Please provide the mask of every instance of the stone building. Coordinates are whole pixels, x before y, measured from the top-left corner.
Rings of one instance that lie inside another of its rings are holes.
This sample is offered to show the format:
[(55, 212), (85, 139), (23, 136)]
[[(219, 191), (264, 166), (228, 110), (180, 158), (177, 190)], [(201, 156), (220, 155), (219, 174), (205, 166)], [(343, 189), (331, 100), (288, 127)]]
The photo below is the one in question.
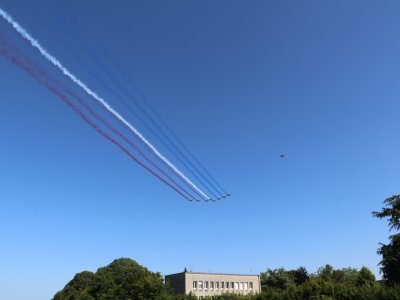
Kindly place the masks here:
[(168, 275), (165, 276), (165, 280), (177, 294), (189, 294), (190, 292), (200, 298), (207, 296), (220, 295), (226, 293), (248, 294), (253, 293), (259, 293), (261, 288), (259, 275), (235, 274), (205, 273), (183, 271), (185, 272)]

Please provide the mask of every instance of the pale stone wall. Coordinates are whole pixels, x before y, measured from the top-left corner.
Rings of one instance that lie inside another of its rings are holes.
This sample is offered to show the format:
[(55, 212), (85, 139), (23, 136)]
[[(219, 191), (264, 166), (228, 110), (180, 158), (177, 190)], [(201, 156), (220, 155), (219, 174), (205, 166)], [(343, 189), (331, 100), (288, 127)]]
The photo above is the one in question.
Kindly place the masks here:
[[(191, 272), (185, 272), (166, 276), (166, 279), (173, 277), (175, 279), (179, 278), (180, 282), (173, 280), (173, 284), (176, 285), (175, 291), (180, 291), (183, 283), (185, 287), (184, 292), (186, 294), (192, 293), (200, 297), (218, 295), (226, 293), (236, 293), (241, 294), (260, 293), (260, 281), (258, 275), (230, 274), (197, 273)], [(182, 277), (176, 275), (183, 275), (184, 279)]]

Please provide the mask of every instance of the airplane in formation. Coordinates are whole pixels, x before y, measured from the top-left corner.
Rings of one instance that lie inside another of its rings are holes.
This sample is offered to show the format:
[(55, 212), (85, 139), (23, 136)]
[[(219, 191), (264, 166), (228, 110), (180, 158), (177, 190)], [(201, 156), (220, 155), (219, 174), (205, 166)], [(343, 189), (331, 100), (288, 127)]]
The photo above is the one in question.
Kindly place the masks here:
[(228, 193), (225, 195), (220, 196), (222, 197), (217, 197), (218, 201), (219, 200), (223, 198), (225, 198), (231, 196), (231, 195), (232, 194)]

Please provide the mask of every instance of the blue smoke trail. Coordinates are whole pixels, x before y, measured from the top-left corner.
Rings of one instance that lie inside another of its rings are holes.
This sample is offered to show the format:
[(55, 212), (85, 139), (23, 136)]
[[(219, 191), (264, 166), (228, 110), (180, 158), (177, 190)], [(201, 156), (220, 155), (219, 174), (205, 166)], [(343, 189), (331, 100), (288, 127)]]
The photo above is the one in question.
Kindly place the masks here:
[[(155, 116), (161, 123), (166, 130), (184, 150), (193, 160), (210, 178), (226, 196), (229, 194), (225, 190), (210, 173), (201, 163), (191, 152), (184, 144), (180, 139), (172, 130), (162, 118), (156, 110), (151, 104), (134, 82), (126, 73), (120, 65), (104, 47), (102, 47), (103, 52), (107, 59), (113, 62), (114, 65), (117, 69), (120, 74), (124, 79), (127, 82), (134, 88), (139, 95), (142, 101), (151, 111)], [(179, 153), (183, 154), (178, 149)], [(205, 177), (205, 180), (209, 181)]]
[[(187, 159), (180, 149), (169, 139), (167, 134), (162, 129), (140, 105), (137, 101), (132, 101), (136, 108), (145, 116), (167, 141), (170, 146), (169, 147), (163, 138), (162, 138), (151, 129), (147, 122), (126, 105), (126, 103), (115, 90), (110, 89), (106, 83), (101, 80), (99, 76), (95, 75), (92, 71), (89, 71), (94, 78), (109, 92), (115, 96), (117, 93), (117, 98), (129, 112), (141, 121), (144, 125), (156, 138), (160, 140), (165, 147), (169, 150), (214, 197), (218, 198), (213, 192), (214, 189), (220, 196), (224, 196), (196, 167), (191, 161)], [(131, 82), (134, 87), (147, 105), (170, 133), (178, 142), (182, 147), (203, 170), (226, 195), (227, 193), (204, 167), (184, 145), (180, 139), (176, 136), (161, 118), (159, 115), (136, 86), (136, 85)], [(88, 53), (95, 61), (102, 72), (107, 75), (109, 81), (117, 87), (119, 91), (132, 100), (135, 98), (119, 84), (109, 72), (107, 67), (103, 64), (101, 59), (96, 55), (96, 49), (91, 48), (92, 51), (85, 49)], [(87, 44), (87, 42), (79, 38), (79, 36), (75, 34), (69, 25), (64, 16), (59, 16), (61, 17), (56, 19), (58, 22), (64, 20), (63, 24), (63, 28), (67, 29), (70, 34), (77, 40), (79, 40), (80, 45)], [(196, 173), (200, 175), (202, 179), (197, 176)], [(106, 56), (107, 54), (103, 48), (103, 50)], [(115, 65), (117, 65), (114, 59), (113, 60)]]
[(96, 100), (110, 113), (129, 129), (134, 134), (160, 159), (163, 161), (177, 173), (184, 178), (187, 182), (189, 184), (207, 199), (210, 198), (205, 194), (192, 182), (182, 173), (167, 159), (134, 127), (116, 111), (101, 97), (93, 91), (83, 82), (73, 74), (57, 59), (53, 56), (36, 40), (4, 10), (0, 8), (0, 15), (21, 37), (29, 42), (34, 49), (35, 47), (43, 57), (57, 68), (68, 78), (77, 85), (91, 97)]

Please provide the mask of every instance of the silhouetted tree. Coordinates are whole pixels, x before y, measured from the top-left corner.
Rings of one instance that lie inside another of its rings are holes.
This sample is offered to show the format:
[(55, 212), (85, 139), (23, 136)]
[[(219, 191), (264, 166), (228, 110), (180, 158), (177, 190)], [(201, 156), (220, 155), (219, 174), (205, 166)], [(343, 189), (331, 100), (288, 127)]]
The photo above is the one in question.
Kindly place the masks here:
[[(400, 233), (397, 233), (388, 237), (390, 241), (388, 245), (381, 243), (381, 247), (377, 250), (378, 254), (382, 255), (382, 259), (380, 263), (381, 267), (381, 271), (384, 279), (388, 285), (393, 285), (400, 282)], [(400, 195), (395, 195), (386, 199), (384, 202), (385, 207), (384, 207), (378, 212), (374, 211), (373, 216), (381, 219), (387, 217), (389, 225), (389, 231), (393, 230), (400, 231)]]
[(309, 277), (308, 273), (305, 267), (299, 267), (299, 268), (295, 270), (289, 271), (292, 275), (295, 283), (298, 285), (305, 283), (309, 278)]

